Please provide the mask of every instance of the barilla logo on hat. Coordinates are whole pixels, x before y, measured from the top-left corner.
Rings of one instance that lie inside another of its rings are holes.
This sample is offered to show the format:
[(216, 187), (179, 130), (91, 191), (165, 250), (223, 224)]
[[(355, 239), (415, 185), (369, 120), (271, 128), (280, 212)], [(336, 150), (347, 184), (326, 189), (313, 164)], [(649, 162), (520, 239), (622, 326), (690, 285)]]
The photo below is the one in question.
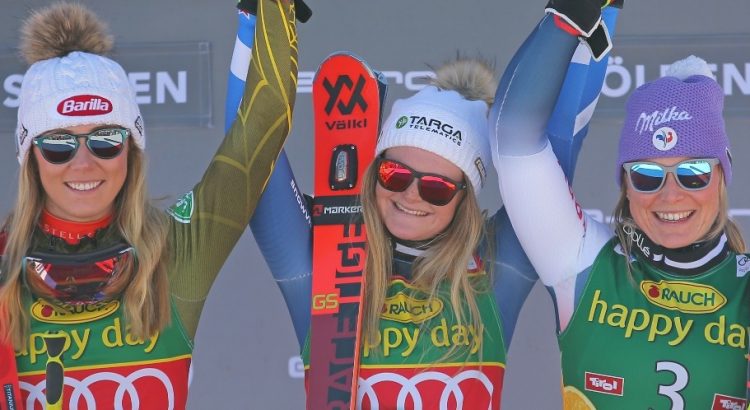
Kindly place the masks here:
[(652, 143), (657, 150), (663, 151), (667, 151), (673, 148), (676, 144), (678, 139), (677, 134), (675, 130), (669, 127), (662, 127), (655, 132), (652, 137)]
[(644, 131), (654, 132), (654, 127), (668, 122), (675, 121), (682, 121), (689, 120), (693, 118), (687, 111), (679, 111), (675, 105), (670, 108), (667, 108), (662, 111), (655, 111), (651, 113), (642, 112), (639, 116), (634, 129), (641, 135)]
[(76, 95), (68, 98), (60, 102), (57, 107), (57, 110), (59, 114), (67, 116), (89, 116), (104, 115), (112, 112), (113, 107), (111, 101), (103, 97), (95, 95)]

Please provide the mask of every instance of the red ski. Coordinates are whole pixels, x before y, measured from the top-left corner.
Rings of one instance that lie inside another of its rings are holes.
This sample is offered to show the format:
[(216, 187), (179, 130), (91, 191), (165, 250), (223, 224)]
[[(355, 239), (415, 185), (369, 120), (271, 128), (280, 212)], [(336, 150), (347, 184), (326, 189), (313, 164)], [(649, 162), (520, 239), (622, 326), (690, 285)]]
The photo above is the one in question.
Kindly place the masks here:
[(361, 308), (365, 285), (364, 272), (366, 237), (359, 200), (360, 182), (366, 168), (373, 159), (379, 128), (382, 101), (385, 93), (385, 84), (382, 76), (370, 69), (362, 59), (346, 53), (330, 55), (320, 66), (313, 82), (313, 104), (315, 127), (315, 175), (313, 213), (313, 263), (310, 361), (307, 410), (355, 409), (360, 349)]

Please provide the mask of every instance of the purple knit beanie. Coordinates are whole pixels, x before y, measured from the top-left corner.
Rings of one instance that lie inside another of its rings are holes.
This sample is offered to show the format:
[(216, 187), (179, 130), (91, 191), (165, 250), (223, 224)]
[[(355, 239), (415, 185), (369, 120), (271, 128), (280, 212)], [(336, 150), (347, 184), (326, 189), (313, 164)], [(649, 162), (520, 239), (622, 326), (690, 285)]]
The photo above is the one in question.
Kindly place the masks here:
[(622, 163), (640, 160), (669, 157), (718, 158), (722, 166), (726, 184), (731, 183), (732, 175), (729, 140), (726, 133), (723, 116), (724, 94), (705, 61), (694, 56), (673, 63), (668, 69), (663, 77), (638, 87), (630, 96), (626, 105), (626, 117), (621, 133), (616, 177), (619, 185), (621, 183)]

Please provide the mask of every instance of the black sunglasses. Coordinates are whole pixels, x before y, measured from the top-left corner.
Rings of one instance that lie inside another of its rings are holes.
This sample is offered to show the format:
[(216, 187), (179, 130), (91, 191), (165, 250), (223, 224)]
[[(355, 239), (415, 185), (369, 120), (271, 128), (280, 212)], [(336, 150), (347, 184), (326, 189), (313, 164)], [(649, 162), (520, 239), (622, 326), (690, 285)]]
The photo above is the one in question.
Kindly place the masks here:
[(38, 136), (33, 139), (33, 143), (40, 151), (45, 160), (53, 164), (62, 164), (71, 160), (75, 155), (80, 145), (79, 138), (85, 138), (85, 144), (91, 153), (98, 158), (103, 159), (111, 159), (117, 157), (123, 150), (126, 139), (130, 136), (130, 131), (123, 128), (102, 128), (94, 131), (88, 134), (49, 133)]
[(418, 180), (418, 190), (421, 198), (432, 205), (441, 206), (447, 205), (459, 191), (466, 188), (465, 182), (457, 182), (447, 177), (440, 175), (428, 173), (421, 173), (400, 162), (390, 159), (379, 157), (377, 160), (377, 175), (379, 184), (384, 188), (390, 191), (397, 192), (403, 192), (409, 187), (415, 178)]

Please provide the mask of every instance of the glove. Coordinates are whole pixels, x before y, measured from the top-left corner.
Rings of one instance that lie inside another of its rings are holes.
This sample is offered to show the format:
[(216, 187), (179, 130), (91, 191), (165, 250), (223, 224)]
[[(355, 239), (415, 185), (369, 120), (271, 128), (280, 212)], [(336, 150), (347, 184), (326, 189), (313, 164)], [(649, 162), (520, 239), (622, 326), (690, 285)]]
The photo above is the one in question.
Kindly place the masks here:
[[(601, 14), (602, 0), (550, 0), (544, 10), (555, 15), (562, 19), (578, 32), (579, 35), (587, 38), (591, 36), (599, 23), (601, 19)], [(605, 6), (610, 0), (604, 0)]]
[(606, 28), (601, 20), (601, 8), (608, 7), (622, 8), (625, 0), (549, 0), (545, 11), (554, 14), (556, 18), (563, 21), (563, 29), (570, 32), (576, 33), (585, 39), (585, 42), (591, 51), (595, 61), (598, 61), (611, 50), (612, 44)]
[[(312, 13), (311, 9), (307, 6), (303, 0), (294, 0), (296, 18), (302, 23), (306, 22), (311, 17)], [(257, 0), (238, 0), (237, 8), (243, 11), (247, 12), (251, 14), (256, 15), (257, 11)]]

